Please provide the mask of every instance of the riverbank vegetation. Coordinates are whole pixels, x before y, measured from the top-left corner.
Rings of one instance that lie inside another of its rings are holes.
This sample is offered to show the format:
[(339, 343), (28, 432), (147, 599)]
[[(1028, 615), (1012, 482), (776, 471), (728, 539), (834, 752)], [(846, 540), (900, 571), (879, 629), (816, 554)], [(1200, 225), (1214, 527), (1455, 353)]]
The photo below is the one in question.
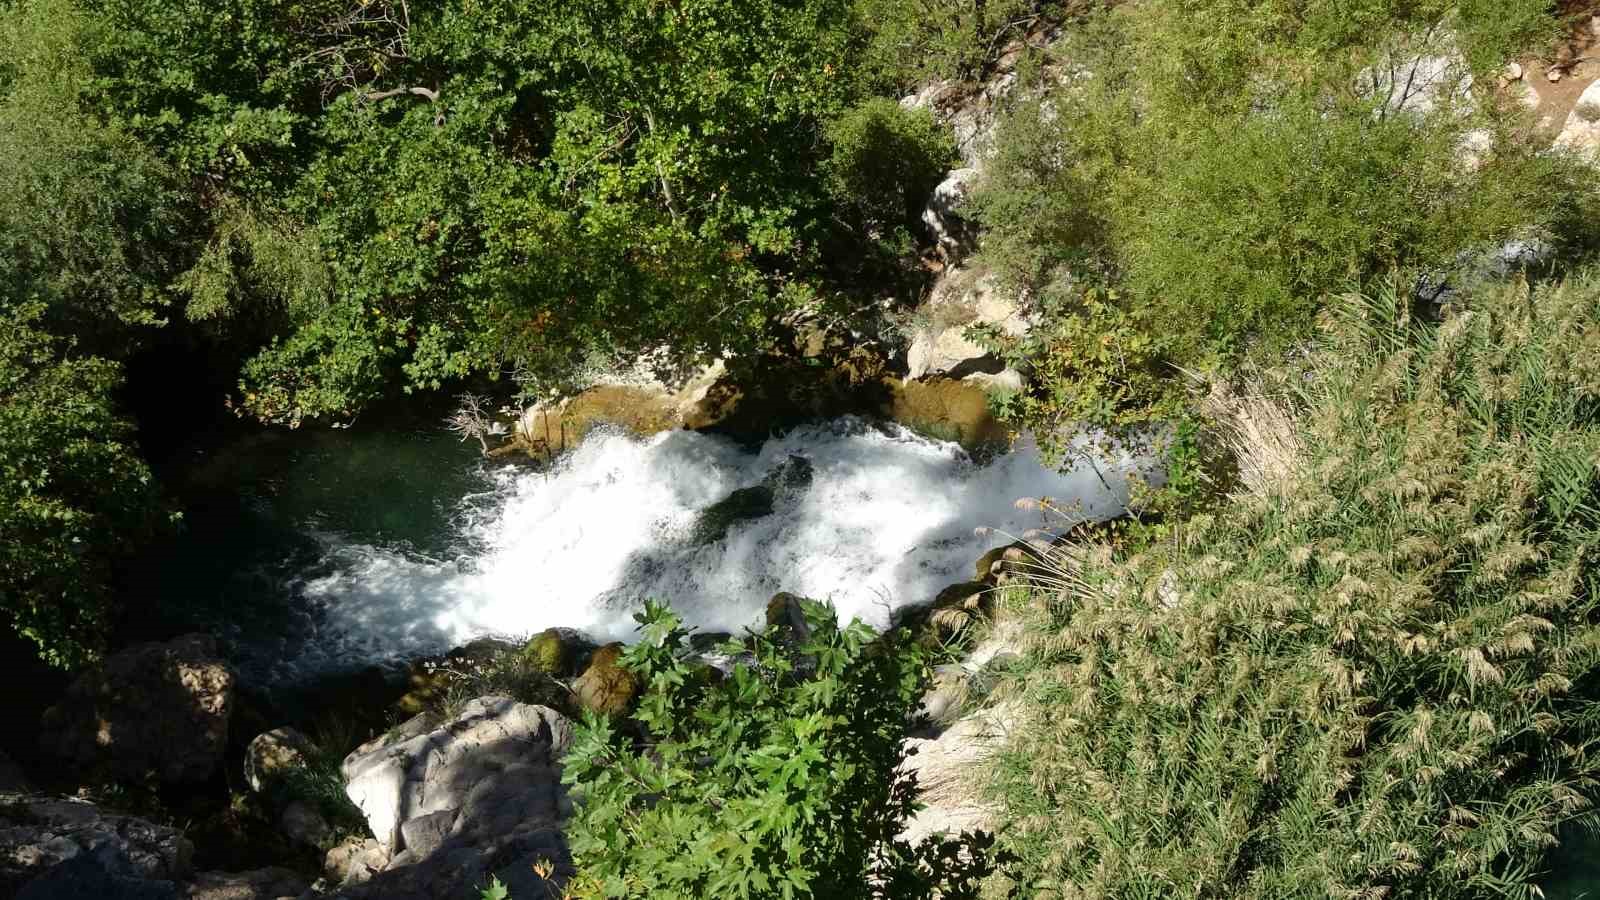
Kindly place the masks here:
[(1072, 587), (1033, 598), (1028, 650), (1002, 690), (1022, 711), (993, 767), (1004, 844), (1022, 859), (1015, 874), (1026, 896), (1087, 897), (1533, 896), (1549, 849), (1595, 827), (1600, 604), (1600, 278), (1590, 269), (1561, 283), (1491, 287), (1463, 300), (1440, 325), (1416, 321), (1395, 292), (1347, 299), (1315, 353), (1263, 390), (1295, 416), (1285, 439), (1253, 447), (1281, 460), (1217, 511), (1120, 547), (1081, 544), (1056, 567)]

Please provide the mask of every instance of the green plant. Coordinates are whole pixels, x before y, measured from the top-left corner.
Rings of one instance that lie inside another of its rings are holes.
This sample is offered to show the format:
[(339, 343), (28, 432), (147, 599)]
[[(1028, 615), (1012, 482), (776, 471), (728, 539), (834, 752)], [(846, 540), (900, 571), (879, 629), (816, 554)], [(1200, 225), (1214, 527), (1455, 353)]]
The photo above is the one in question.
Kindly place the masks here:
[[(1177, 4), (1122, 3), (1075, 28), (1038, 79), (1020, 88), (998, 131), (995, 156), (971, 205), (986, 230), (980, 256), (1008, 287), (1038, 303), (1045, 328), (1010, 350), (1018, 361), (1042, 360), (1036, 391), (1013, 406), (1021, 421), (1048, 435), (1060, 422), (1088, 420), (1110, 427), (1168, 418), (1186, 404), (1178, 372), (1223, 373), (1247, 359), (1275, 360), (1310, 337), (1317, 313), (1346, 286), (1450, 267), (1462, 254), (1520, 234), (1541, 231), (1563, 245), (1581, 245), (1594, 236), (1592, 179), (1566, 162), (1539, 152), (1519, 111), (1466, 84), (1471, 74), (1484, 84), (1491, 56), (1536, 40), (1551, 25), (1544, 2), (1529, 0), (1490, 8), (1482, 3), (1310, 2), (1285, 5), (1193, 0)], [(1383, 73), (1402, 72), (1418, 60), (1439, 61), (1442, 82), (1401, 108)], [(1463, 150), (1471, 134), (1489, 147), (1469, 162)], [(1096, 353), (1096, 339), (1118, 352)]]
[(687, 632), (666, 608), (651, 603), (639, 617), (642, 641), (629, 648), (622, 663), (648, 683), (635, 716), (644, 736), (637, 743), (609, 721), (587, 717), (564, 764), (564, 779), (574, 790), (576, 806), (568, 831), (579, 873), (568, 890), (580, 897), (902, 898), (972, 897), (991, 864), (985, 835), (932, 840), (911, 848), (896, 836), (915, 806), (915, 780), (898, 770), (909, 719), (925, 674), (920, 653), (894, 634), (880, 636), (859, 622), (840, 628), (830, 607), (808, 601), (802, 604), (808, 632), (789, 642), (774, 629), (726, 649), (740, 660), (726, 676), (690, 659)]
[(825, 165), (828, 189), (841, 206), (860, 216), (870, 231), (886, 232), (915, 224), (926, 198), (958, 156), (954, 141), (926, 109), (909, 109), (888, 98), (872, 98), (850, 108), (828, 125), (827, 132), (833, 153)]
[(1299, 385), (1300, 437), (1290, 472), (1221, 508), (1116, 551), (1090, 542), (1061, 560), (1053, 590), (1039, 589), (1026, 662), (1001, 690), (1025, 710), (991, 770), (1019, 883), (1041, 897), (1533, 897), (1546, 852), (1568, 828), (1594, 825), (1600, 763), (1600, 468), (1600, 279), (1594, 272), (1536, 290), (1516, 284), (1476, 294), (1439, 326), (1417, 325), (1396, 292), (1343, 300), (1328, 318), (1328, 338), (1286, 384)]

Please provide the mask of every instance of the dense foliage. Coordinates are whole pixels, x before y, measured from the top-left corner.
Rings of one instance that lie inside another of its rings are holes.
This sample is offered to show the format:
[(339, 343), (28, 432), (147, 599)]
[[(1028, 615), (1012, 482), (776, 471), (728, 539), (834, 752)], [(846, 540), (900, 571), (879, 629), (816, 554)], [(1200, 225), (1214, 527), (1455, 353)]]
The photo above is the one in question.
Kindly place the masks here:
[(42, 657), (56, 666), (76, 665), (93, 659), (102, 646), (113, 611), (108, 589), (112, 570), (160, 521), (158, 504), (150, 474), (130, 443), (131, 427), (116, 412), (112, 397), (122, 377), (116, 363), (79, 353), (35, 327), (42, 308), (36, 303), (11, 311), (11, 320), (0, 332), (0, 536), (0, 604), (18, 633), (38, 644)]
[(1306, 338), (1316, 313), (1350, 285), (1450, 268), (1463, 253), (1515, 237), (1539, 236), (1559, 246), (1594, 238), (1594, 180), (1570, 161), (1543, 153), (1521, 105), (1498, 90), (1494, 72), (1517, 47), (1534, 46), (1554, 25), (1543, 0), (1488, 4), (1475, 2), (1242, 4), (1228, 0), (1187, 0), (1180, 3), (1126, 3), (1078, 21), (1024, 90), (1000, 130), (997, 152), (973, 207), (986, 227), (981, 260), (1035, 302), (1045, 324), (1021, 344), (991, 335), (1014, 359), (1039, 365), (1038, 391), (1012, 400), (1011, 412), (1024, 422), (1051, 427), (1086, 419), (1119, 426), (1173, 414), (1183, 401), (1180, 371), (1221, 372), (1248, 356), (1270, 358)]
[(702, 663), (689, 663), (688, 635), (668, 609), (653, 605), (640, 615), (642, 641), (629, 648), (622, 662), (646, 683), (635, 717), (645, 733), (639, 742), (604, 720), (588, 719), (565, 762), (563, 778), (575, 791), (576, 812), (567, 830), (579, 872), (569, 891), (580, 897), (891, 898), (975, 896), (977, 881), (989, 872), (985, 844), (970, 836), (960, 841), (933, 838), (914, 848), (896, 838), (917, 800), (914, 776), (898, 771), (910, 715), (920, 695), (923, 662), (915, 648), (856, 622), (841, 628), (828, 605), (805, 602), (805, 628), (773, 629), (729, 650), (740, 660), (726, 676)]
[(1393, 293), (1345, 305), (1324, 349), (1285, 383), (1301, 386), (1283, 400), (1302, 410), (1292, 466), (1213, 516), (1192, 520), (1151, 544), (1117, 553), (1091, 547), (1064, 569), (1075, 588), (1048, 597), (1012, 686), (1025, 711), (995, 769), (1009, 845), (1024, 860), (1017, 874), (1033, 897), (1532, 897), (1545, 851), (1580, 825), (1593, 825), (1600, 730), (1600, 467), (1600, 279), (1591, 274), (1559, 286), (1506, 288), (1473, 297), (1438, 326), (1417, 326)]
[[(871, 64), (874, 9), (853, 0), (620, 0), (544, 3), (503, 0), (409, 4), (395, 0), (225, 0), (219, 3), (8, 0), (0, 3), (0, 323), (111, 370), (153, 344), (151, 329), (168, 328), (237, 375), (236, 411), (265, 423), (344, 422), (386, 395), (509, 376), (529, 395), (560, 389), (596, 362), (631, 359), (660, 346), (678, 358), (764, 349), (787, 337), (784, 322), (828, 304), (854, 310), (879, 293), (904, 295), (921, 274), (914, 264), (916, 203), (952, 155), (931, 119), (870, 95), (911, 76)], [(124, 444), (127, 437), (98, 374), (81, 401), (107, 413), (103, 433)], [(69, 586), (57, 603), (99, 607)], [(26, 428), (27, 406), (7, 410)]]

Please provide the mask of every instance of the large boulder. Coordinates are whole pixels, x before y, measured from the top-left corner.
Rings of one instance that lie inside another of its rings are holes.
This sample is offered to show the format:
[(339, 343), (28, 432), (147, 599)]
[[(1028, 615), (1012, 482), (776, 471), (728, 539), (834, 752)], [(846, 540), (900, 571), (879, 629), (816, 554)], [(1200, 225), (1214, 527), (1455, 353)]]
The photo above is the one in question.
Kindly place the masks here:
[(993, 275), (958, 269), (946, 273), (935, 286), (928, 301), (918, 311), (921, 322), (914, 332), (907, 354), (908, 378), (917, 379), (940, 375), (958, 379), (978, 373), (993, 375), (1004, 371), (1003, 361), (966, 336), (971, 326), (993, 326), (1007, 336), (1025, 335), (1032, 323), (1023, 312), (1020, 300), (1001, 289)]
[(214, 638), (197, 634), (177, 638), (169, 642), (136, 645), (109, 657), (99, 669), (83, 674), (69, 687), (61, 702), (44, 713), (40, 741), (46, 753), (79, 766), (95, 767), (116, 777), (138, 780), (153, 777), (168, 783), (201, 781), (213, 774), (226, 748), (230, 716), (234, 701), (235, 676), (218, 654)]
[(810, 461), (798, 455), (791, 455), (768, 472), (759, 484), (734, 490), (726, 497), (700, 511), (691, 530), (691, 542), (698, 544), (708, 544), (724, 539), (733, 525), (762, 518), (805, 493), (813, 481), (813, 467)]
[(469, 701), (457, 716), (445, 722), (424, 714), (352, 752), (343, 763), (348, 796), (361, 809), (382, 850), (392, 854), (385, 868), (363, 884), (340, 891), (344, 897), (421, 898), (468, 896), (473, 889), (498, 876), (518, 897), (544, 897), (550, 885), (533, 868), (548, 861), (557, 875), (570, 874), (570, 858), (559, 825), (570, 808), (560, 781), (559, 759), (573, 740), (570, 722), (553, 710), (492, 696)]
[(90, 802), (17, 794), (0, 805), (0, 896), (46, 900), (124, 898), (181, 898), (179, 881), (191, 872), (193, 845), (176, 829), (128, 816), (106, 814)]
[(1556, 146), (1588, 155), (1600, 161), (1600, 80), (1596, 80), (1585, 89), (1567, 119), (1564, 127), (1555, 140)]

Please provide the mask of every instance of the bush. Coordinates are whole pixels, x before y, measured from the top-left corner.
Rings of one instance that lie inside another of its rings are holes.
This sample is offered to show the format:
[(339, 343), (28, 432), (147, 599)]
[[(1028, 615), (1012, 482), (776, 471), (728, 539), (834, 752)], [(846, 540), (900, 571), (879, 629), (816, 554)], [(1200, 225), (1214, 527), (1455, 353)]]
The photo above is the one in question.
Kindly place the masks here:
[(841, 206), (855, 212), (870, 229), (882, 233), (917, 223), (925, 200), (959, 155), (951, 135), (938, 125), (926, 109), (906, 109), (890, 98), (872, 98), (852, 108), (830, 123), (827, 132), (833, 151), (826, 168), (828, 189)]
[(903, 91), (936, 79), (976, 79), (1012, 39), (1021, 37), (1046, 16), (1059, 15), (1064, 3), (1053, 0), (858, 0), (855, 13), (867, 43), (863, 61), (867, 81), (891, 92)]
[(1600, 737), (1600, 468), (1600, 272), (1561, 286), (1501, 289), (1475, 297), (1438, 327), (1415, 327), (1394, 292), (1343, 307), (1324, 349), (1286, 383), (1302, 385), (1299, 453), (1288, 475), (1118, 557), (1086, 546), (1072, 592), (1042, 596), (1027, 659), (1005, 686), (1027, 709), (992, 771), (1010, 828), (1001, 839), (1022, 860), (1014, 875), (1040, 897), (1532, 897), (1544, 855), (1569, 826), (1594, 826)]
[(18, 633), (38, 645), (41, 657), (54, 666), (71, 667), (92, 661), (102, 650), (116, 612), (111, 596), (115, 572), (160, 523), (161, 503), (150, 474), (133, 446), (133, 427), (113, 409), (113, 397), (121, 383), (121, 369), (114, 361), (70, 353), (70, 344), (52, 338), (35, 327), (43, 314), (41, 303), (9, 308), (0, 296), (0, 536), (0, 611)]
[[(1577, 243), (1594, 231), (1592, 178), (1559, 158), (1540, 154), (1521, 117), (1481, 87), (1396, 111), (1388, 92), (1370, 83), (1420, 57), (1453, 60), (1442, 82), (1493, 84), (1483, 67), (1507, 48), (1537, 37), (1545, 4), (1531, 0), (1489, 10), (1471, 3), (1312, 3), (1282, 6), (1197, 0), (1180, 4), (1128, 4), (1093, 18), (1066, 41), (1050, 77), (1025, 90), (999, 129), (996, 155), (973, 205), (985, 228), (982, 259), (1014, 289), (1052, 305), (1033, 346), (1007, 348), (1015, 358), (1071, 354), (1087, 334), (1125, 345), (1118, 331), (1138, 333), (1141, 347), (1072, 365), (1083, 381), (1061, 385), (1044, 378), (1029, 424), (1088, 419), (1110, 426), (1169, 415), (1182, 385), (1144, 374), (1224, 370), (1250, 355), (1270, 359), (1305, 340), (1329, 295), (1391, 276), (1448, 266), (1464, 252), (1529, 232)], [(1462, 157), (1469, 134), (1492, 136), (1474, 165)], [(1092, 291), (1099, 304), (1076, 302), (1087, 288), (1115, 288), (1118, 302)]]
[(622, 662), (648, 684), (635, 715), (646, 737), (635, 743), (605, 719), (587, 718), (564, 764), (564, 780), (574, 788), (576, 808), (567, 830), (579, 872), (570, 890), (578, 897), (866, 898), (970, 897), (987, 871), (986, 841), (969, 835), (958, 841), (931, 839), (914, 848), (895, 837), (915, 807), (915, 778), (897, 771), (908, 724), (925, 671), (919, 653), (896, 635), (879, 637), (859, 622), (840, 629), (830, 607), (806, 601), (803, 607), (809, 634), (790, 644), (774, 630), (725, 649), (744, 659), (726, 676), (688, 661), (688, 635), (670, 611), (651, 604), (640, 617), (642, 641), (629, 648)]

